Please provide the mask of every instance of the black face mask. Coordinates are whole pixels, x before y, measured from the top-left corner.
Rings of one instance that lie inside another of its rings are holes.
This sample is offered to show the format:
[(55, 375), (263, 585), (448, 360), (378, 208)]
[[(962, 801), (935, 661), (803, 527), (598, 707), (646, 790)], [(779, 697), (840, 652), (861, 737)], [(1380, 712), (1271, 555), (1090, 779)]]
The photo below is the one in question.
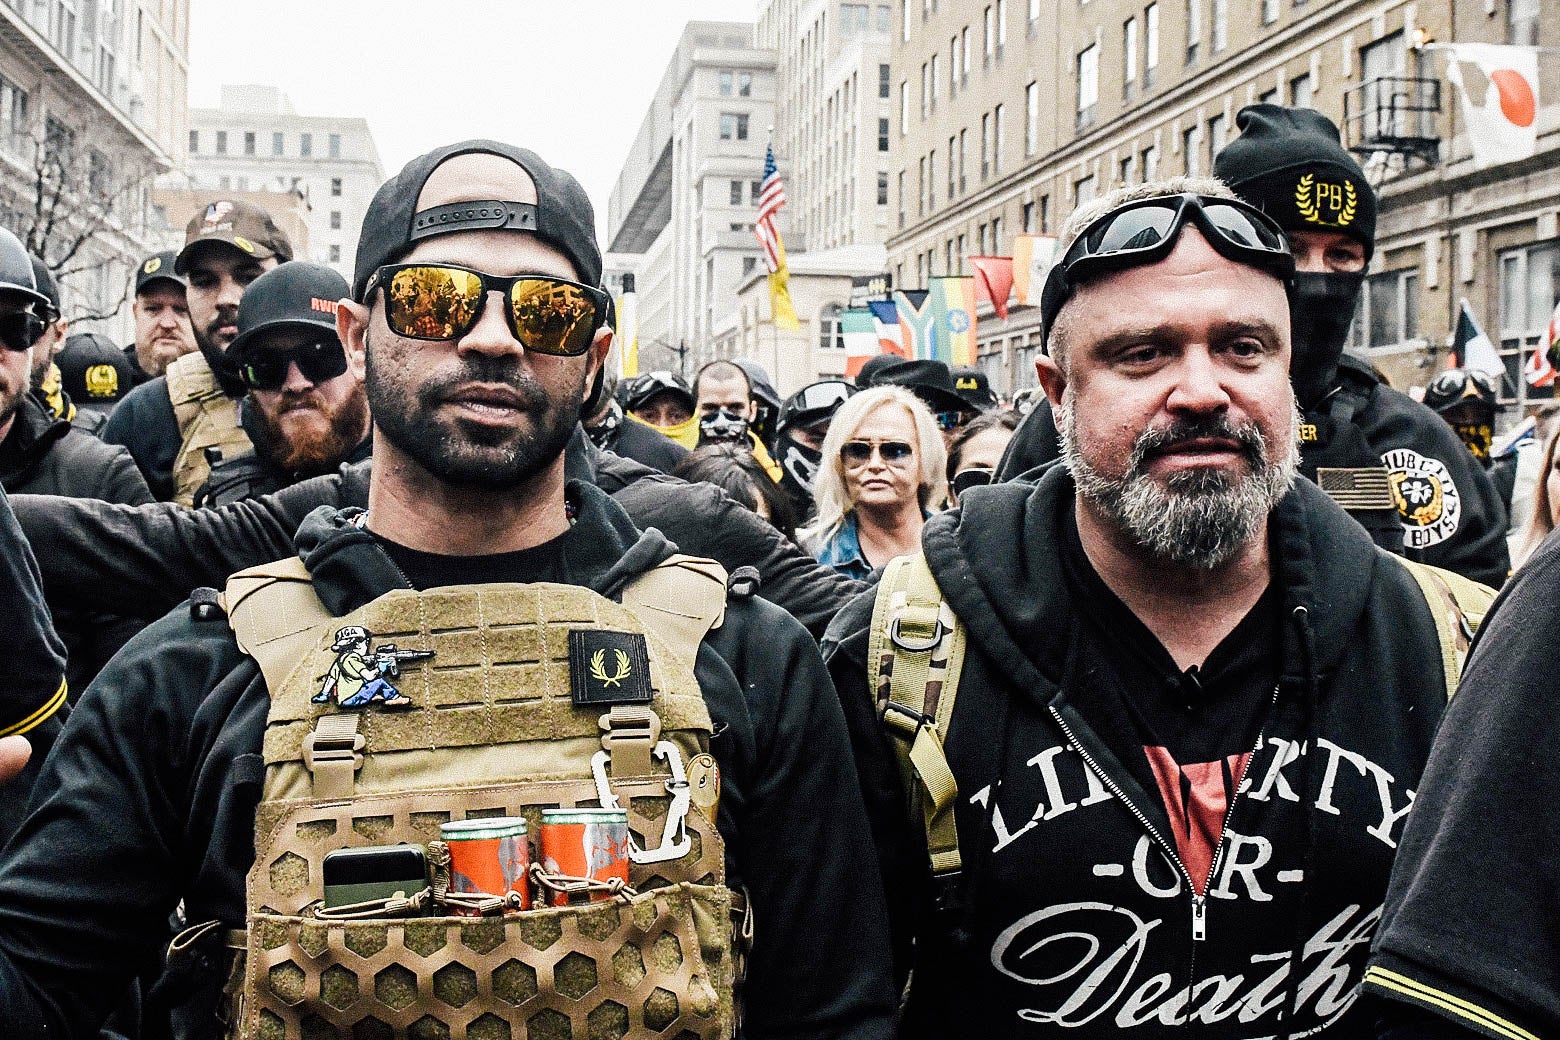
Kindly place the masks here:
[(1322, 273), (1296, 272), (1291, 296), (1292, 332), (1291, 380), (1302, 408), (1314, 405), (1335, 388), (1339, 363), (1357, 305), (1358, 298), (1365, 276), (1363, 272), (1345, 273)]
[(789, 438), (782, 433), (779, 444), (781, 451), (779, 461), (786, 477), (797, 486), (809, 493), (813, 490), (813, 484), (822, 461), (822, 454)]

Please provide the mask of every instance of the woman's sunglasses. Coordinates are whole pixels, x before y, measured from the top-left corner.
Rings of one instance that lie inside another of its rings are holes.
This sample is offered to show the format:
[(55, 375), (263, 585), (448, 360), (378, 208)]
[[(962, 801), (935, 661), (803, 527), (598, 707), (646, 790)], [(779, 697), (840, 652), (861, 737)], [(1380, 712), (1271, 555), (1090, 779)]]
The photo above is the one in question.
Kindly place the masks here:
[(286, 350), (254, 349), (239, 363), (238, 373), (245, 386), (253, 390), (273, 391), (282, 388), (286, 382), (290, 364), (296, 363), (302, 376), (313, 384), (319, 384), (339, 376), (347, 371), (347, 361), (344, 350), (338, 341), (331, 339), (302, 345)]
[(598, 288), (546, 275), (495, 276), (452, 264), (403, 264), (380, 267), (366, 285), (365, 298), (377, 288), (384, 290), (386, 322), (393, 333), (412, 340), (445, 341), (462, 338), (478, 322), (490, 292), (502, 292), (507, 300), (506, 318), (512, 334), (528, 351), (551, 356), (575, 357), (585, 353), (610, 314), (610, 297)]
[(898, 441), (873, 442), (862, 440), (851, 440), (844, 443), (841, 448), (841, 455), (845, 462), (853, 467), (861, 466), (869, 463), (875, 451), (880, 455), (885, 464), (893, 465), (904, 462), (914, 454), (914, 448), (909, 443)]

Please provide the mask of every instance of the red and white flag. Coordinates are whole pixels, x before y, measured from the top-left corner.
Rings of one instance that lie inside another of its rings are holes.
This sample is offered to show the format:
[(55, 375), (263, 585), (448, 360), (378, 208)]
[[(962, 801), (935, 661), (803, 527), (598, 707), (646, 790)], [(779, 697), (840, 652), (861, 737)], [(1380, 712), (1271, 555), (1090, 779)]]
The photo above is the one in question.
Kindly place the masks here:
[(1525, 378), (1529, 384), (1538, 387), (1548, 387), (1554, 384), (1558, 374), (1551, 359), (1560, 354), (1560, 301), (1558, 303), (1548, 322), (1545, 336), (1536, 346), (1524, 369)]
[(1538, 49), (1534, 47), (1484, 44), (1443, 44), (1448, 54), (1447, 78), (1458, 90), (1475, 166), (1481, 168), (1528, 159), (1536, 153), (1538, 101)]

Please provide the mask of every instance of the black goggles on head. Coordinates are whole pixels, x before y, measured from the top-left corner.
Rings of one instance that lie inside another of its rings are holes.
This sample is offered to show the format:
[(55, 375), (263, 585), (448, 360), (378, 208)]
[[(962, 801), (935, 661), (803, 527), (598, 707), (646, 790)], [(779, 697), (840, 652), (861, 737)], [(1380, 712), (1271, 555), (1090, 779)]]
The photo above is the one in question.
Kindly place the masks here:
[(314, 384), (319, 384), (339, 376), (347, 371), (347, 359), (342, 345), (336, 339), (327, 339), (282, 350), (258, 349), (248, 350), (237, 366), (238, 375), (246, 387), (252, 390), (279, 390), (286, 382), (290, 364), (296, 363), (302, 376)]
[(0, 315), (0, 343), (5, 349), (16, 352), (24, 352), (32, 347), (43, 334), (48, 325), (43, 318), (30, 312), (21, 311)]
[(504, 313), (511, 332), (528, 351), (551, 356), (576, 357), (587, 352), (598, 330), (609, 320), (611, 299), (602, 289), (540, 273), (500, 277), (452, 264), (390, 264), (375, 271), (365, 287), (365, 300), (376, 288), (384, 290), (386, 322), (392, 332), (405, 338), (432, 341), (455, 340), (465, 335), (478, 322), (490, 291), (503, 293), (508, 303)]
[(1194, 223), (1210, 246), (1227, 259), (1263, 270), (1287, 282), (1294, 276), (1294, 260), (1282, 228), (1260, 211), (1242, 201), (1185, 193), (1129, 202), (1107, 213), (1088, 225), (1049, 272), (1041, 298), (1042, 337), (1047, 337), (1060, 310), (1081, 283), (1103, 274), (1158, 262), (1168, 256), (1185, 225)]
[[(1476, 369), (1455, 369), (1442, 372), (1434, 378), (1426, 389), (1424, 396), (1427, 402), (1434, 402), (1431, 407), (1447, 407), (1468, 400), (1487, 405), (1493, 405), (1498, 397), (1498, 386), (1495, 378), (1485, 371)], [(1469, 393), (1470, 382), (1474, 388), (1474, 393)]]

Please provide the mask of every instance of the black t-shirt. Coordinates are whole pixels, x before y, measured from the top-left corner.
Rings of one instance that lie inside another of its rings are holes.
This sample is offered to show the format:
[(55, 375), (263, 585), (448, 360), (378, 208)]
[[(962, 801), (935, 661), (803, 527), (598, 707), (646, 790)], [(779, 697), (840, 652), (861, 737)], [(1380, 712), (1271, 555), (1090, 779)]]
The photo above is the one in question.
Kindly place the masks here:
[(1104, 687), (1098, 702), (1119, 713), (1108, 729), (1132, 734), (1138, 746), (1117, 751), (1146, 792), (1158, 792), (1170, 819), (1181, 857), (1198, 886), (1206, 878), (1223, 831), (1224, 819), (1271, 708), (1281, 669), (1281, 606), (1278, 590), (1271, 584), (1256, 604), (1204, 661), (1183, 671), (1156, 637), (1097, 575), (1083, 548), (1071, 508), (1063, 521), (1062, 561), (1072, 600), (1079, 605), (1078, 649), (1088, 670)]
[(573, 533), (572, 527), (563, 534), (532, 548), (510, 552), (473, 556), (459, 556), (431, 553), (409, 548), (375, 534), (374, 538), (405, 576), (412, 586), (419, 591), (444, 586), (508, 582), (519, 583), (553, 582), (570, 584), (564, 557), (566, 541)]

